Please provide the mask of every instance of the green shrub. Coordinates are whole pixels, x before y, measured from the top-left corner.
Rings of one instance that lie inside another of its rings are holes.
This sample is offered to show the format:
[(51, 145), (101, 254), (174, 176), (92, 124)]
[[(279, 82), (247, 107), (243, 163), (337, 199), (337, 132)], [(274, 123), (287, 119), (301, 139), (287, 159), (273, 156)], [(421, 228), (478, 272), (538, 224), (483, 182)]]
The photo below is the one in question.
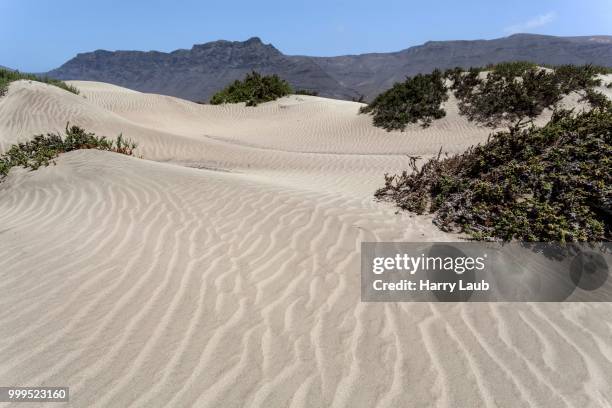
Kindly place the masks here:
[(594, 108), (598, 108), (603, 110), (612, 108), (612, 102), (602, 93), (591, 88), (587, 88), (581, 101), (586, 101)]
[(566, 94), (576, 91), (584, 91), (595, 86), (601, 85), (601, 80), (594, 77), (599, 73), (599, 68), (592, 65), (574, 66), (576, 65), (563, 65), (555, 68), (555, 75), (560, 87), (561, 91)]
[(539, 67), (534, 63), (526, 61), (510, 61), (508, 62), (503, 62), (496, 64), (492, 64), (486, 67), (484, 70), (492, 71), (507, 78), (513, 78), (522, 76), (527, 71), (536, 69)]
[(563, 96), (573, 92), (579, 93), (584, 100), (590, 101), (594, 105), (605, 103), (601, 96), (596, 95), (591, 88), (601, 85), (601, 81), (594, 76), (611, 69), (589, 65), (578, 66), (568, 65), (557, 66), (552, 70), (547, 70), (527, 61), (515, 61), (491, 64), (484, 68), (480, 67), (471, 68), (467, 71), (460, 67), (446, 70), (443, 75), (437, 70), (428, 75), (418, 75), (394, 86), (376, 97), (374, 101), (359, 111), (363, 113), (372, 113), (374, 117), (373, 124), (388, 130), (403, 129), (410, 123), (422, 122), (423, 127), (429, 126), (433, 120), (443, 117), (446, 113), (439, 105), (448, 98), (444, 79), (450, 80), (450, 88), (458, 100), (460, 114), (479, 124), (493, 128), (503, 125), (508, 126), (512, 132), (531, 122), (547, 108), (553, 109)]
[(212, 97), (210, 103), (214, 105), (228, 103), (236, 103), (245, 102), (247, 106), (255, 106), (261, 103), (275, 100), (292, 93), (292, 88), (287, 82), (279, 78), (277, 75), (263, 76), (254, 71), (244, 77), (246, 78), (242, 81), (237, 80)]
[(600, 66), (596, 65), (592, 65), (590, 66), (594, 69), (595, 73), (600, 74), (606, 75), (607, 74), (612, 74), (612, 67)]
[(28, 142), (16, 144), (10, 147), (7, 152), (0, 156), (0, 181), (7, 175), (12, 167), (20, 166), (34, 171), (42, 166), (47, 166), (61, 153), (82, 149), (93, 149), (111, 151), (127, 155), (133, 155), (136, 144), (129, 140), (124, 139), (120, 134), (116, 140), (108, 139), (104, 136), (98, 137), (93, 133), (89, 133), (80, 127), (67, 125), (64, 137), (58, 134), (50, 133), (46, 135), (38, 135)]
[(444, 77), (451, 80), (450, 88), (458, 100), (461, 101), (468, 97), (468, 96), (474, 89), (474, 88), (482, 83), (479, 73), (482, 71), (478, 68), (471, 68), (465, 72), (461, 67), (458, 67), (445, 71)]
[(598, 108), (574, 116), (570, 111), (557, 111), (546, 126), (539, 128), (534, 126), (514, 132), (497, 132), (487, 143), (470, 148), (467, 152), (456, 156), (428, 160), (419, 171), (413, 161), (411, 174), (406, 171), (399, 175), (385, 175), (385, 186), (376, 192), (376, 197), (395, 202), (400, 208), (418, 213), (435, 213), (434, 223), (446, 231), (461, 231), (477, 239), (541, 241), (609, 241), (612, 237), (612, 110)]
[(471, 71), (466, 74), (455, 76), (455, 81), (452, 87), (458, 100), (459, 112), (471, 121), (494, 128), (504, 124), (516, 129), (540, 115), (545, 108), (550, 108), (562, 99), (563, 95), (555, 74), (544, 71), (546, 70), (529, 68), (524, 71), (517, 77), (498, 73), (494, 71), (487, 74), (486, 79), (479, 78), (476, 71)]
[(360, 113), (371, 113), (373, 117), (373, 125), (389, 130), (404, 130), (408, 124), (420, 122), (422, 127), (428, 127), (433, 120), (444, 117), (446, 113), (441, 107), (442, 103), (448, 99), (447, 91), (442, 73), (438, 70), (434, 70), (431, 74), (419, 74), (401, 83), (397, 83), (390, 89), (377, 96), (370, 104), (360, 109)]
[(568, 65), (558, 66), (555, 71), (548, 72), (529, 63), (506, 63), (494, 66), (484, 79), (479, 75), (481, 69), (474, 69), (464, 72), (459, 68), (445, 71), (445, 76), (452, 81), (451, 88), (458, 100), (460, 113), (472, 121), (490, 127), (506, 125), (513, 131), (532, 121), (546, 108), (554, 108), (564, 95), (575, 92), (581, 95), (583, 100), (587, 100), (594, 106), (601, 106), (607, 102), (604, 95), (599, 95), (591, 88), (601, 85), (601, 81), (595, 77), (599, 69), (591, 65), (578, 66)]
[(19, 71), (14, 71), (0, 68), (0, 97), (4, 95), (6, 92), (10, 83), (11, 82), (19, 80), (28, 80), (46, 83), (52, 85), (56, 86), (70, 92), (76, 94), (80, 94), (77, 88), (62, 81), (57, 80), (46, 77), (41, 77), (31, 74), (20, 73)]
[(294, 91), (294, 94), (297, 95), (316, 96), (318, 96), (318, 91), (305, 89), (299, 89)]

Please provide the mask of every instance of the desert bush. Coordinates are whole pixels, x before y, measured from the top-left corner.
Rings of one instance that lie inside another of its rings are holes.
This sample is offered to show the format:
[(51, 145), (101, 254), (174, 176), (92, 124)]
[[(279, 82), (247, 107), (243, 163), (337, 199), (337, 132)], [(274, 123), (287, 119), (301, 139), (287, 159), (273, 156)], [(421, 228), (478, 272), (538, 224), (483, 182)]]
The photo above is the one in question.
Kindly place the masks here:
[(612, 67), (607, 66), (591, 65), (591, 66), (595, 71), (595, 73), (600, 74), (606, 75), (607, 74), (612, 74)]
[(484, 79), (479, 74), (481, 69), (470, 69), (467, 73), (458, 68), (446, 71), (445, 76), (452, 81), (451, 88), (457, 98), (460, 112), (470, 120), (485, 126), (494, 127), (506, 125), (513, 131), (530, 122), (546, 108), (554, 108), (564, 95), (575, 92), (581, 95), (583, 100), (587, 100), (595, 107), (607, 103), (605, 96), (597, 94), (592, 88), (602, 84), (596, 77), (599, 68), (589, 65), (580, 66), (566, 65), (556, 67), (556, 70), (549, 72), (526, 62), (500, 64), (493, 67)]
[(413, 162), (411, 174), (406, 171), (399, 175), (385, 175), (385, 186), (375, 193), (378, 198), (393, 201), (402, 209), (418, 213), (435, 213), (434, 223), (446, 231), (461, 231), (477, 239), (540, 241), (609, 241), (612, 237), (612, 111), (598, 108), (575, 115), (569, 111), (557, 111), (549, 123), (540, 128), (534, 126), (514, 132), (496, 132), (487, 143), (473, 147), (462, 154), (450, 157), (430, 159), (419, 170)]
[(443, 75), (440, 70), (435, 70), (430, 74), (419, 74), (401, 83), (397, 83), (390, 89), (377, 96), (370, 104), (361, 108), (359, 113), (371, 113), (373, 117), (373, 125), (389, 130), (404, 130), (408, 124), (420, 122), (422, 127), (428, 127), (433, 120), (444, 117), (446, 113), (441, 105), (448, 97)]
[(593, 108), (606, 109), (612, 109), (612, 102), (602, 93), (591, 88), (587, 88), (584, 92), (584, 95), (581, 101), (587, 101)]
[(560, 101), (563, 95), (556, 75), (541, 69), (528, 68), (517, 77), (499, 73), (494, 71), (487, 74), (486, 79), (480, 78), (475, 70), (456, 76), (452, 87), (458, 100), (459, 112), (471, 121), (493, 128), (503, 125), (507, 125), (512, 129), (517, 129), (541, 114), (545, 108), (550, 108)]
[(56, 86), (70, 92), (75, 94), (79, 94), (78, 88), (67, 84), (65, 82), (46, 77), (40, 77), (32, 74), (28, 74), (22, 73), (18, 71), (14, 71), (0, 68), (0, 96), (3, 96), (6, 92), (10, 83), (11, 82), (19, 80), (28, 80), (46, 83), (52, 85)]
[(576, 91), (585, 91), (590, 88), (601, 85), (601, 80), (595, 77), (599, 72), (601, 68), (596, 67), (592, 65), (574, 66), (576, 65), (562, 65), (556, 67), (554, 72), (562, 92), (566, 94)]
[(351, 99), (352, 102), (365, 103), (366, 103), (366, 100), (365, 95), (361, 94), (358, 94), (358, 96), (353, 96)]
[(136, 144), (120, 135), (114, 141), (103, 136), (99, 137), (77, 126), (66, 125), (64, 138), (60, 134), (52, 133), (37, 135), (30, 141), (13, 145), (0, 158), (0, 180), (6, 176), (12, 167), (20, 166), (34, 171), (42, 166), (47, 166), (61, 153), (82, 149), (93, 149), (111, 151), (127, 155), (133, 155)]
[(214, 95), (211, 99), (210, 103), (214, 105), (228, 103), (236, 103), (245, 102), (247, 106), (256, 106), (260, 103), (271, 101), (290, 94), (293, 92), (291, 87), (287, 82), (276, 75), (264, 76), (254, 71), (246, 75), (243, 81), (237, 80), (225, 88)]
[(526, 71), (537, 69), (538, 67), (535, 63), (526, 61), (508, 61), (495, 64), (491, 64), (484, 68), (484, 70), (494, 72), (507, 78), (513, 78), (522, 76)]
[(458, 100), (461, 101), (465, 99), (474, 89), (474, 88), (482, 83), (479, 75), (481, 71), (479, 68), (471, 68), (467, 71), (465, 71), (459, 67), (445, 71), (444, 77), (451, 80), (450, 88)]
[(297, 95), (316, 96), (318, 96), (318, 91), (305, 89), (299, 89), (294, 91), (294, 94)]

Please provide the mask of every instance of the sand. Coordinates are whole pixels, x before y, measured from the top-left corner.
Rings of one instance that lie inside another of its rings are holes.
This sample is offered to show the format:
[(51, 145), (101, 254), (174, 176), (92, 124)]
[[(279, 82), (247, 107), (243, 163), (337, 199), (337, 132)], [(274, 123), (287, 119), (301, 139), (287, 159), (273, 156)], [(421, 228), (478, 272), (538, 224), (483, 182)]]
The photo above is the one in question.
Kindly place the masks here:
[(107, 84), (75, 81), (80, 96), (41, 83), (18, 81), (0, 101), (0, 150), (37, 133), (63, 129), (67, 121), (113, 138), (120, 132), (139, 143), (139, 158), (98, 151), (79, 151), (61, 155), (55, 164), (32, 173), (15, 168), (0, 187), (0, 385), (70, 386), (71, 407), (188, 407), (499, 407), (612, 406), (612, 328), (609, 304), (470, 304), (360, 303), (359, 251), (361, 241), (451, 241), (459, 238), (435, 229), (430, 218), (398, 214), (391, 205), (373, 201), (372, 192), (383, 183), (382, 174), (406, 169), (410, 155), (429, 157), (439, 151), (457, 152), (486, 139), (489, 132), (465, 122), (452, 99), (447, 102), (448, 116), (425, 131), (415, 125), (405, 133), (379, 131), (357, 112), (361, 104), (307, 96), (291, 96), (250, 109), (242, 105), (204, 106), (170, 97), (140, 93)]

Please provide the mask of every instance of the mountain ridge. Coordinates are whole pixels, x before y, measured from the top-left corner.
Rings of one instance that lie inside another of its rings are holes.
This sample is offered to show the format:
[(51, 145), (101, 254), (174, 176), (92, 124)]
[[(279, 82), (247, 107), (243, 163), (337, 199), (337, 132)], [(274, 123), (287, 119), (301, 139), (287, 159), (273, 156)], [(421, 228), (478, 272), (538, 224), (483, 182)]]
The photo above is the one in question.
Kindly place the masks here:
[(98, 50), (79, 54), (58, 68), (48, 72), (49, 76), (63, 80), (92, 80), (110, 83), (141, 91), (159, 93), (197, 101), (208, 101), (213, 94), (234, 80), (243, 78), (246, 73), (255, 70), (265, 74), (277, 74), (288, 81), (294, 88), (318, 91), (321, 96), (343, 99), (354, 99), (361, 95), (371, 98), (407, 76), (429, 72), (435, 68), (444, 69), (459, 66), (466, 68), (511, 60), (520, 60), (552, 64), (578, 64), (591, 63), (612, 67), (612, 36), (603, 35), (562, 37), (532, 34), (514, 34), (510, 36), (495, 39), (432, 41), (394, 52), (354, 54), (326, 57), (284, 54), (273, 45), (264, 43), (258, 36), (242, 41), (219, 40), (194, 45), (189, 49), (179, 49), (169, 52), (153, 51), (118, 51)]

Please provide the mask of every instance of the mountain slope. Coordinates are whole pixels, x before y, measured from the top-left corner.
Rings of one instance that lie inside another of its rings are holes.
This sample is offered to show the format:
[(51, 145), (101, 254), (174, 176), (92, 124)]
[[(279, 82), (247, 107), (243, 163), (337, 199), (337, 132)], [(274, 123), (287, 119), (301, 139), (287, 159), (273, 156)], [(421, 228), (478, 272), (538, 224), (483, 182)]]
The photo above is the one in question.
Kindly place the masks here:
[(542, 64), (581, 64), (592, 63), (597, 65), (612, 66), (612, 36), (570, 37), (560, 37), (526, 34), (518, 34), (507, 37), (491, 40), (459, 41), (433, 41), (393, 53), (379, 53), (333, 57), (329, 58), (305, 57), (314, 61), (326, 72), (336, 79), (343, 85), (357, 90), (369, 98), (408, 76), (428, 72), (436, 68), (444, 69), (459, 66), (467, 68), (473, 66), (484, 66), (491, 63), (514, 60), (524, 60)]
[(141, 91), (164, 94), (199, 101), (208, 101), (213, 94), (232, 81), (243, 77), (249, 71), (256, 70), (266, 74), (274, 73), (289, 81), (296, 88), (317, 90), (321, 96), (350, 99), (362, 94), (369, 98), (390, 87), (394, 82), (403, 80), (405, 76), (441, 68), (478, 66), (510, 60), (526, 60), (538, 63), (559, 64), (577, 64), (592, 63), (612, 67), (612, 36), (560, 37), (526, 34), (518, 34), (507, 37), (491, 40), (457, 41), (433, 41), (397, 52), (327, 57), (287, 56), (270, 44), (265, 44), (255, 37), (243, 42), (217, 41), (194, 46), (189, 50), (177, 50), (170, 53), (131, 51), (98, 51), (80, 54), (48, 74), (58, 79), (103, 81)]
[(321, 95), (339, 98), (349, 98), (357, 94), (342, 86), (312, 60), (297, 60), (284, 55), (271, 45), (262, 43), (259, 38), (255, 37), (243, 42), (217, 41), (194, 46), (189, 50), (177, 50), (170, 53), (157, 52), (125, 51), (112, 52), (101, 50), (78, 55), (57, 69), (50, 72), (51, 77), (75, 80), (91, 80), (111, 83), (141, 91), (170, 95), (198, 101), (207, 101), (218, 90), (234, 80), (241, 78), (248, 72), (255, 70), (266, 74), (275, 73), (287, 80), (296, 88), (314, 89), (321, 90)]

